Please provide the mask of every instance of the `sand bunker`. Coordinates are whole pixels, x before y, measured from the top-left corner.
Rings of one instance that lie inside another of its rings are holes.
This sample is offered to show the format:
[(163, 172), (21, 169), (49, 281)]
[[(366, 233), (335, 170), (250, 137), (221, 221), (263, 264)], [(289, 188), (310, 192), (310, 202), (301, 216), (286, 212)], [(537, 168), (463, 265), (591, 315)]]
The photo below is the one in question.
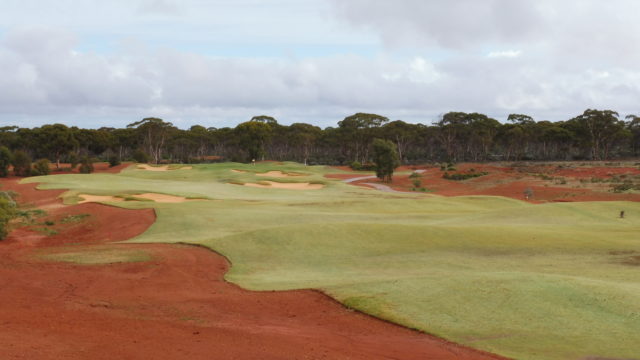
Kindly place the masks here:
[(236, 173), (247, 173), (247, 171), (234, 169), (231, 169), (231, 172)]
[(164, 203), (179, 203), (187, 201), (192, 201), (196, 199), (189, 199), (182, 197), (164, 194), (154, 193), (146, 193), (134, 195), (134, 197), (150, 200), (157, 202)]
[(257, 176), (262, 176), (278, 178), (292, 177), (303, 176), (303, 174), (293, 173), (285, 173), (281, 171), (267, 171), (269, 172), (261, 173), (256, 173)]
[(151, 171), (162, 171), (183, 170), (191, 170), (192, 168), (191, 166), (187, 166), (181, 167), (177, 169), (170, 169), (168, 165), (158, 166), (153, 166), (146, 164), (138, 164), (136, 169)]
[(325, 186), (322, 184), (312, 184), (307, 182), (303, 183), (282, 183), (269, 181), (265, 181), (260, 183), (245, 183), (244, 186), (260, 188), (282, 189), (301, 190), (314, 190), (321, 189)]
[(77, 196), (83, 199), (77, 203), (80, 204), (92, 202), (116, 202), (125, 201), (123, 200), (125, 199), (112, 196), (91, 195), (85, 194), (81, 194)]
[[(183, 197), (163, 194), (155, 193), (142, 193), (144, 194), (139, 194), (129, 195), (134, 199), (129, 201), (135, 201), (135, 198), (139, 198), (149, 200), (160, 203), (180, 203), (188, 201), (193, 201), (197, 199), (188, 199)], [(77, 203), (81, 204), (91, 202), (119, 202), (126, 201), (126, 199), (122, 197), (97, 195), (80, 194), (78, 195), (82, 200)]]

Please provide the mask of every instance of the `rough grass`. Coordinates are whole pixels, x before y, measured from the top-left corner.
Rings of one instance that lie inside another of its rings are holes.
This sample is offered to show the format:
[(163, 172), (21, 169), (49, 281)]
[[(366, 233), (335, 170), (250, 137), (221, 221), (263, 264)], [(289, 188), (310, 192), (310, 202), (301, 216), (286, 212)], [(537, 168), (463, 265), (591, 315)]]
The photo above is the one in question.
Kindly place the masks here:
[[(78, 193), (113, 195), (150, 192), (221, 200), (173, 204), (123, 202), (116, 205), (130, 208), (155, 207), (159, 220), (134, 242), (187, 242), (205, 245), (228, 256), (234, 264), (226, 278), (250, 290), (319, 288), (348, 306), (470, 346), (521, 359), (635, 358), (640, 352), (640, 270), (635, 257), (640, 253), (640, 204), (627, 202), (559, 203), (532, 205), (507, 198), (479, 196), (448, 198), (424, 194), (390, 194), (352, 186), (322, 177), (332, 169), (320, 167), (304, 167), (294, 163), (245, 165), (231, 164), (195, 165), (191, 171), (157, 172), (129, 169), (120, 174), (60, 175), (26, 179), (44, 183), (41, 187), (72, 189), (64, 195), (70, 203)], [(249, 188), (230, 184), (261, 181), (255, 174), (274, 170), (308, 175), (274, 181), (323, 182), (326, 188), (312, 191)], [(619, 210), (626, 210), (625, 219), (618, 219)], [(231, 169), (247, 171), (238, 174)]]
[(42, 254), (38, 257), (48, 261), (65, 262), (80, 265), (100, 265), (121, 263), (144, 262), (152, 260), (152, 256), (148, 253), (141, 250), (121, 249), (93, 249), (89, 250), (74, 251), (64, 252), (59, 252), (46, 254)]

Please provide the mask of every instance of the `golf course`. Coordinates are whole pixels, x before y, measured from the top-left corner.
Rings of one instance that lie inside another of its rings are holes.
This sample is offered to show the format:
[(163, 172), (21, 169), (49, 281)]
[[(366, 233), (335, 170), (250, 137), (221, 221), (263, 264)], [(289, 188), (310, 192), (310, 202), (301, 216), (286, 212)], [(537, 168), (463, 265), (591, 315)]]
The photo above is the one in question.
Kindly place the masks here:
[[(63, 204), (96, 203), (124, 209), (153, 209), (156, 217), (150, 228), (125, 242), (138, 244), (131, 252), (93, 249), (90, 255), (81, 251), (43, 255), (43, 259), (86, 264), (93, 261), (142, 262), (150, 260), (141, 244), (190, 244), (205, 247), (226, 257), (231, 265), (224, 279), (244, 289), (262, 292), (307, 289), (318, 290), (351, 309), (468, 347), (514, 359), (633, 359), (640, 351), (640, 202), (622, 201), (549, 202), (535, 203), (507, 197), (481, 195), (443, 196), (427, 192), (387, 192), (346, 183), (343, 179), (374, 174), (321, 166), (306, 166), (296, 163), (260, 162), (254, 165), (235, 163), (151, 166), (131, 165), (116, 173), (70, 174), (28, 177), (21, 184), (38, 184), (39, 190), (60, 190)], [(408, 176), (412, 171), (400, 171), (397, 176)], [(114, 229), (126, 225), (113, 222)], [(425, 175), (437, 170), (425, 169)]]

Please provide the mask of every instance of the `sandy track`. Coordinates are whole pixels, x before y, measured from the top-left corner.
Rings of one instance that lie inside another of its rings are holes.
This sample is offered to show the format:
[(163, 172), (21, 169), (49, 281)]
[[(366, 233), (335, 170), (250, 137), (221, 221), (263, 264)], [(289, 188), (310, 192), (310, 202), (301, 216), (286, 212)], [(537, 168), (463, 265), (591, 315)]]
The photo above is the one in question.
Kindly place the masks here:
[[(152, 210), (129, 210), (91, 203), (53, 208), (48, 218), (55, 219), (70, 215), (90, 214), (86, 221), (59, 228), (59, 234), (48, 237), (22, 229), (15, 230), (6, 241), (0, 242), (0, 347), (4, 359), (102, 359), (125, 358), (173, 359), (493, 359), (497, 358), (348, 310), (326, 296), (314, 291), (258, 292), (246, 291), (224, 281), (223, 276), (230, 266), (223, 257), (203, 248), (180, 245), (146, 244), (112, 244), (141, 233), (156, 220)], [(97, 248), (140, 249), (151, 254), (154, 260), (146, 262), (87, 266), (42, 261), (36, 255), (70, 248), (74, 251)], [(4, 187), (25, 194), (22, 199), (43, 205), (59, 202), (60, 191), (37, 191), (30, 185), (19, 185), (9, 179)]]

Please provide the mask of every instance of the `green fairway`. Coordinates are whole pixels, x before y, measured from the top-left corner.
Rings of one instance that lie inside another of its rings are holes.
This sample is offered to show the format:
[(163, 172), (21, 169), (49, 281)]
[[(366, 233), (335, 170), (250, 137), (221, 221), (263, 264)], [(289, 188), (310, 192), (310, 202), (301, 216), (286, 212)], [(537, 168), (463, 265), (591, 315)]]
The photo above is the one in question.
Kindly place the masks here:
[[(263, 163), (255, 165), (228, 163), (212, 165), (194, 165), (192, 170), (150, 171), (129, 168), (120, 174), (62, 175), (28, 178), (24, 182), (42, 182), (41, 188), (70, 189), (64, 196), (67, 203), (78, 201), (78, 194), (125, 196), (153, 192), (207, 200), (178, 203), (156, 203), (149, 201), (124, 201), (113, 204), (129, 208), (155, 208), (159, 219), (147, 232), (131, 241), (140, 242), (185, 242), (205, 245), (227, 256), (234, 263), (226, 278), (242, 287), (257, 290), (318, 288), (347, 305), (382, 318), (443, 337), (462, 344), (519, 359), (637, 358), (640, 353), (640, 259), (640, 203), (622, 202), (555, 203), (536, 205), (501, 197), (476, 196), (448, 198), (425, 194), (395, 194), (360, 188), (323, 177), (333, 169), (292, 164)], [(241, 185), (260, 181), (301, 182), (326, 185), (318, 190), (261, 189)], [(304, 175), (284, 178), (255, 175), (273, 170)], [(627, 214), (623, 220), (618, 216), (622, 209)]]

